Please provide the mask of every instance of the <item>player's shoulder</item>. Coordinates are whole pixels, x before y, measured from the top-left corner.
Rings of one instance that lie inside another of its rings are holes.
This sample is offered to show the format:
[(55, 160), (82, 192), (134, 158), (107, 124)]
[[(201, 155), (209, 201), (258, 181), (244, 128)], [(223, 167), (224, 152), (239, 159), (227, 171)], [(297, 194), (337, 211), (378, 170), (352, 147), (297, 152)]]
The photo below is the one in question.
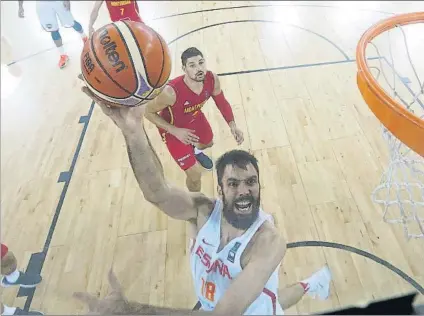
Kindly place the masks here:
[(175, 89), (177, 87), (182, 84), (184, 79), (184, 75), (179, 75), (181, 76), (178, 76), (168, 81), (167, 86), (167, 87), (171, 87)]
[(242, 258), (242, 265), (244, 266), (253, 258), (265, 258), (263, 259), (279, 262), (284, 256), (286, 251), (287, 245), (285, 238), (281, 234), (277, 227), (271, 222), (266, 220), (258, 229), (249, 242), (244, 254), (244, 258)]
[(266, 220), (257, 231), (252, 239), (253, 239), (255, 247), (258, 251), (262, 249), (263, 246), (269, 247), (273, 247), (275, 249), (279, 249), (283, 250), (286, 246), (286, 242), (284, 238), (281, 234), (277, 227), (271, 222)]
[(173, 97), (173, 98), (177, 99), (180, 94), (184, 91), (184, 84), (185, 86), (184, 79), (184, 75), (182, 75), (168, 81), (163, 91), (165, 91), (168, 95)]
[(220, 88), (220, 85), (221, 87), (219, 78), (217, 74), (211, 71), (208, 71), (207, 73), (207, 77), (208, 77), (210, 82), (212, 83), (214, 91), (218, 91), (222, 88)]
[(206, 76), (207, 76), (215, 81), (219, 80), (218, 75), (214, 72), (210, 70), (208, 70), (206, 74)]
[(156, 98), (162, 105), (162, 103), (164, 104), (171, 105), (175, 103), (176, 99), (176, 93), (173, 87), (168, 85), (166, 85), (161, 92)]

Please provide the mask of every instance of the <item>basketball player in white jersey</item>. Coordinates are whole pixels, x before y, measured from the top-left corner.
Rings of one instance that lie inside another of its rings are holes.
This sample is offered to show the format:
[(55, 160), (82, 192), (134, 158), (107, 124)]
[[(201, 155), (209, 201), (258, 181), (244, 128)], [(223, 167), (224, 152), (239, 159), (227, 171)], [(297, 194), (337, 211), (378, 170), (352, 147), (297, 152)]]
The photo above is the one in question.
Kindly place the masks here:
[[(75, 20), (70, 10), (70, 1), (55, 1), (49, 0), (47, 1), (37, 1), (36, 6), (37, 14), (42, 27), (45, 31), (50, 32), (52, 39), (59, 51), (60, 57), (58, 66), (63, 69), (68, 62), (69, 58), (64, 49), (61, 34), (60, 36), (59, 30), (58, 17), (63, 27), (71, 27), (80, 34), (80, 35), (84, 43), (88, 39), (80, 23)], [(20, 18), (24, 18), (23, 0), (19, 0), (19, 8), (18, 15)]]
[[(298, 302), (306, 293), (324, 299), (328, 298), (331, 275), (327, 266), (323, 268), (309, 278), (290, 287), (279, 289), (278, 278), (279, 268), (286, 251), (286, 243), (274, 225), (270, 216), (260, 208), (260, 194), (259, 169), (256, 159), (247, 152), (239, 150), (229, 151), (219, 158), (216, 164), (219, 198), (209, 198), (201, 193), (187, 192), (172, 186), (166, 181), (160, 161), (151, 145), (143, 125), (144, 106), (132, 108), (116, 108), (96, 97), (86, 86), (82, 90), (93, 99), (121, 130), (126, 143), (130, 163), (141, 190), (146, 199), (172, 218), (196, 223), (197, 235), (191, 252), (190, 261), (195, 290), (203, 312), (212, 312), (218, 314), (272, 315), (283, 314), (283, 310)], [(109, 310), (102, 312), (107, 313), (115, 311), (116, 306)]]

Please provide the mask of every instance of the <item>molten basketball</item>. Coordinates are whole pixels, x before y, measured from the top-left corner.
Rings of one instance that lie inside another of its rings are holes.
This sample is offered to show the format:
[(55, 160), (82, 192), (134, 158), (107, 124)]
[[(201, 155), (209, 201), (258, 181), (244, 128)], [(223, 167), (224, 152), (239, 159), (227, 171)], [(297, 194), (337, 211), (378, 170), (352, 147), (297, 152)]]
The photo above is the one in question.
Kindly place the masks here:
[(100, 98), (118, 105), (131, 107), (138, 106), (156, 97), (163, 89), (169, 78), (171, 70), (171, 61), (169, 49), (163, 38), (151, 28), (142, 23), (129, 21), (121, 21), (110, 23), (96, 31), (85, 44), (81, 56), (81, 64), (82, 74), (88, 88)]

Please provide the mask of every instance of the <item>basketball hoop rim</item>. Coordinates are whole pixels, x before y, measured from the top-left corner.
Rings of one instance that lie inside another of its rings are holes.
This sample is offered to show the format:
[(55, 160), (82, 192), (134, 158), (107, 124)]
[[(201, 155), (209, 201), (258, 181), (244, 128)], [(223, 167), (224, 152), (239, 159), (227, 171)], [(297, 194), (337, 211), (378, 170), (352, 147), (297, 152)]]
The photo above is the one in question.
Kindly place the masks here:
[(367, 45), (377, 36), (384, 32), (396, 27), (398, 25), (405, 25), (417, 23), (424, 23), (424, 12), (415, 12), (411, 13), (401, 14), (381, 20), (365, 31), (358, 43), (356, 51), (356, 61), (358, 69), (357, 74), (357, 81), (358, 87), (365, 101), (376, 116), (387, 129), (401, 141), (410, 148), (423, 157), (424, 157), (424, 120), (413, 114), (387, 94), (374, 78), (369, 69), (365, 57)]

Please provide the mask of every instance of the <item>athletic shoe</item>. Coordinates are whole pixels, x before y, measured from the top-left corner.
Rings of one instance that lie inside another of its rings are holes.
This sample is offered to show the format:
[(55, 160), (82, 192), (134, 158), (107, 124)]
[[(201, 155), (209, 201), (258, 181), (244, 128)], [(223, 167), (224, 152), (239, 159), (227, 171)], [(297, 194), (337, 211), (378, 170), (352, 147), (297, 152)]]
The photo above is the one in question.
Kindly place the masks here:
[(69, 57), (66, 55), (61, 55), (60, 57), (59, 64), (58, 64), (61, 69), (65, 67), (67, 64), (69, 60)]
[(314, 298), (317, 296), (322, 300), (326, 300), (329, 296), (330, 284), (332, 278), (331, 273), (327, 265), (323, 267), (323, 268), (316, 272), (309, 278), (301, 282), (307, 285), (306, 292), (308, 294)]
[(39, 284), (42, 280), (42, 279), (41, 275), (37, 274), (32, 274), (26, 273), (19, 271), (19, 275), (18, 279), (14, 282), (9, 282), (5, 276), (1, 279), (1, 286), (4, 287), (19, 286), (25, 288), (32, 288)]
[(213, 163), (211, 159), (205, 154), (202, 151), (201, 153), (195, 154), (195, 156), (197, 160), (200, 164), (201, 166), (207, 170), (212, 170), (213, 168)]

